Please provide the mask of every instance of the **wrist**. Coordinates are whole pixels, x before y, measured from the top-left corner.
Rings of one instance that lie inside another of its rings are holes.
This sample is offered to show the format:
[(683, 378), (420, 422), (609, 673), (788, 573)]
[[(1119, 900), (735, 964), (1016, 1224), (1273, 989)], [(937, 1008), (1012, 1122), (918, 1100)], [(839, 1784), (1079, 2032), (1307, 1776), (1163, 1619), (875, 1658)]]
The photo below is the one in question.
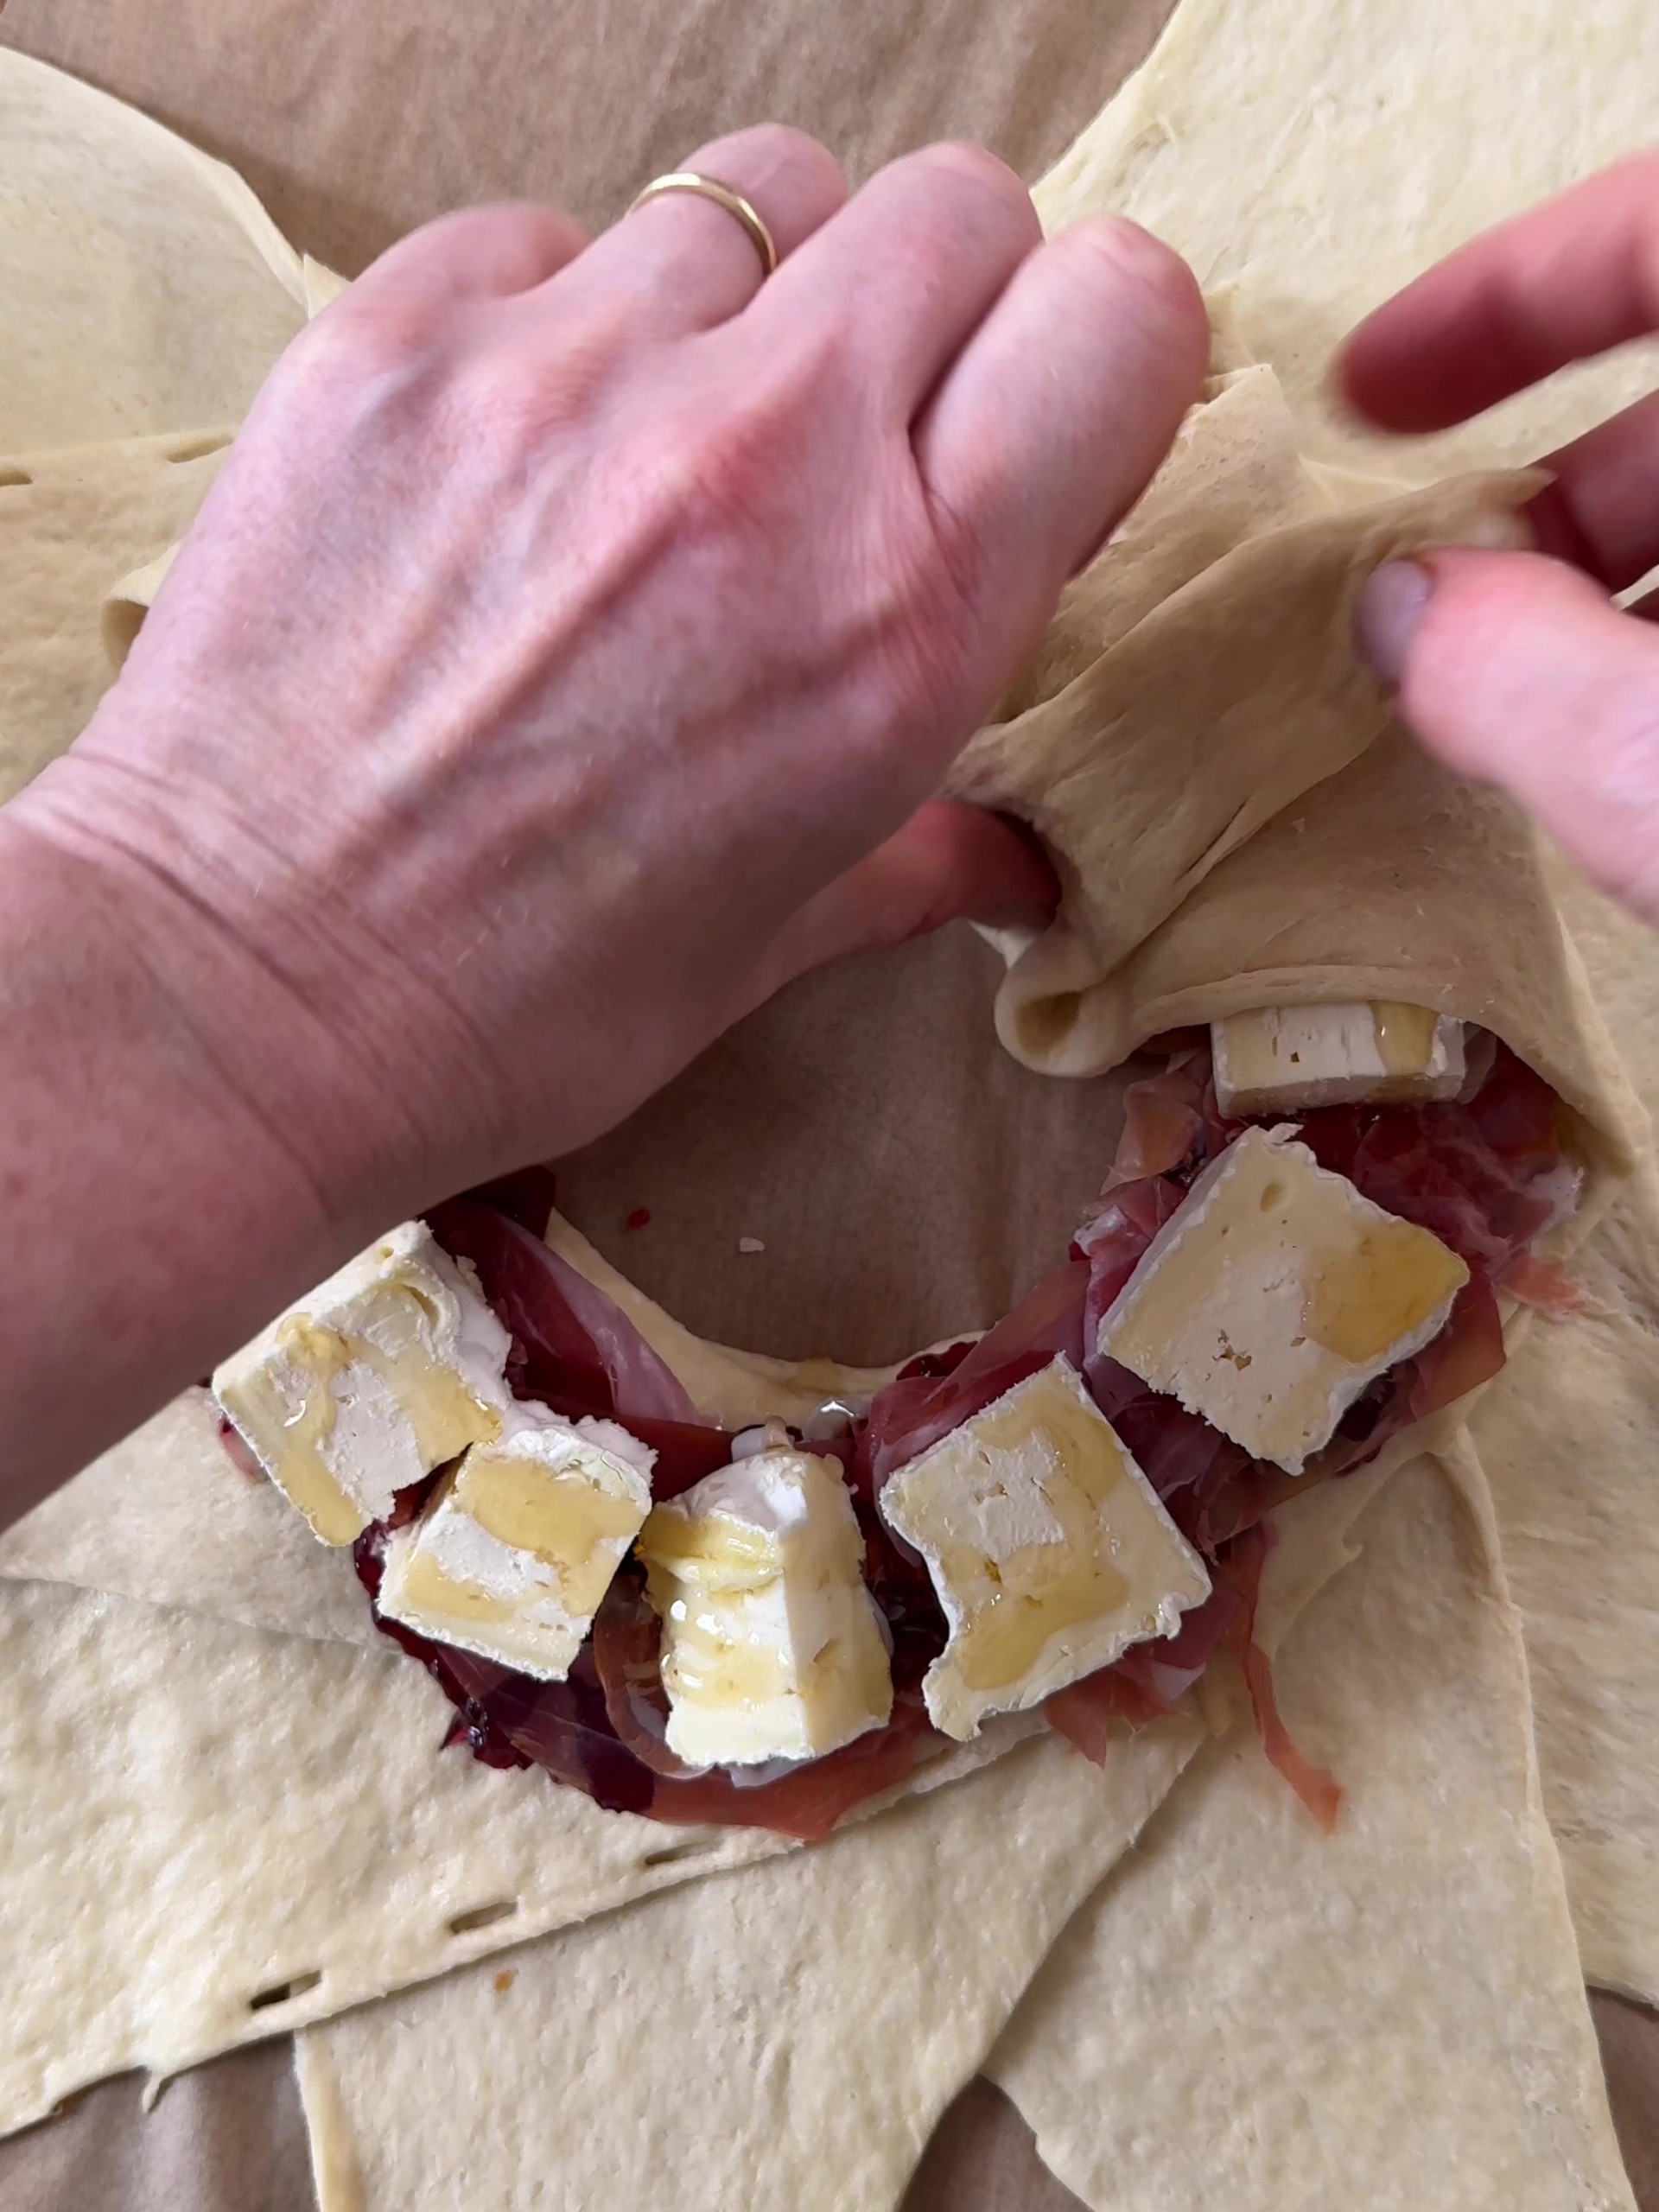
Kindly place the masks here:
[[(328, 824), (352, 808), (330, 789), (284, 790), (281, 772), (264, 781), (270, 820), (258, 817), (259, 798), (214, 773), (217, 760), (247, 748), (226, 742), (225, 716), (235, 711), (235, 686), (222, 688), (211, 723), (177, 701), (160, 727), (125, 683), (108, 696), (76, 747), (23, 791), (0, 817), (32, 844), (41, 883), (70, 886), (85, 928), (97, 927), (104, 953), (132, 969), (132, 983), (219, 1105), (219, 1127), (258, 1146), (269, 1166), (308, 1192), (312, 1211), (334, 1232), (367, 1241), (392, 1218), (468, 1179), (469, 1161), (445, 1158), (453, 1124), (426, 1071), (444, 1059), (442, 1009), (420, 1003), (408, 946), (380, 944), (364, 891), (362, 856), (331, 840)], [(291, 748), (271, 729), (260, 741), (273, 758)], [(437, 1050), (412, 1054), (409, 1039), (430, 1035)]]
[(54, 836), (19, 803), (0, 813), (0, 1028), (8, 1081), (0, 1099), (0, 1181), (7, 1193), (10, 1261), (0, 1294), (0, 1394), (13, 1419), (0, 1503), (3, 1523), (209, 1369), (285, 1302), (370, 1238), (399, 1210), (394, 1177), (318, 1178), (315, 1122), (321, 1107), (277, 1062), (298, 1049), (291, 1023), (276, 1021), (283, 986), (226, 946), (214, 924), (137, 858)]

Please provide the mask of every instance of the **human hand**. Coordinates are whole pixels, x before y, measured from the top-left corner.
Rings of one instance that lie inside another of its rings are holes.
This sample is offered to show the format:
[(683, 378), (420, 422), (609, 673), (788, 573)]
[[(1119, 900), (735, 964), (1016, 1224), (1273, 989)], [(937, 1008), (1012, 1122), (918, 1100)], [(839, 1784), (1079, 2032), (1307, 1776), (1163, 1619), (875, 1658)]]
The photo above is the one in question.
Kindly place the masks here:
[[(1659, 923), (1659, 636), (1651, 599), (1624, 613), (1612, 601), (1659, 562), (1659, 394), (1652, 395), (1544, 460), (1555, 481), (1530, 507), (1538, 553), (1452, 550), (1381, 569), (1362, 594), (1357, 628), (1363, 650), (1398, 691), (1402, 711), (1421, 738), (1459, 772), (1508, 787), (1599, 881), (1652, 921)], [(1361, 413), (1387, 429), (1423, 433), (1461, 421), (1559, 368), (1659, 328), (1659, 156), (1628, 162), (1472, 242), (1375, 312), (1349, 338), (1336, 365), (1340, 389)]]
[(832, 157), (799, 134), (766, 128), (717, 142), (691, 159), (755, 204), (784, 257), (770, 281), (738, 220), (701, 198), (658, 198), (588, 245), (565, 217), (531, 207), (477, 210), (441, 221), (397, 246), (296, 342), (264, 388), (117, 685), (78, 746), (8, 810), (12, 831), (56, 842), (114, 881), (224, 1079), (259, 1109), (354, 1236), (499, 1168), (573, 1147), (612, 1124), (743, 1012), (809, 964), (969, 912), (1027, 914), (1048, 895), (1045, 868), (1006, 825), (931, 796), (1076, 570), (1153, 473), (1203, 374), (1207, 336), (1197, 286), (1179, 260), (1128, 224), (1096, 219), (1046, 245), (1018, 180), (982, 151), (943, 146), (895, 162), (850, 200)]

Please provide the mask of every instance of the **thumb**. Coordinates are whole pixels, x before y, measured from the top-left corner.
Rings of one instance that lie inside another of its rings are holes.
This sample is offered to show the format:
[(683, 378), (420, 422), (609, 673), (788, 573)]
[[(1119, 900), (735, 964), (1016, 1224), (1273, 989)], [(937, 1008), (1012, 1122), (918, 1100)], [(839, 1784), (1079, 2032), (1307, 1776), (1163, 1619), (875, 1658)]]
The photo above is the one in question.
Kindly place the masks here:
[(1357, 602), (1354, 634), (1361, 653), (1396, 691), (1400, 712), (1425, 745), (1459, 773), (1507, 788), (1596, 880), (1652, 921), (1659, 922), (1659, 629), (1617, 608), (1600, 588), (1568, 565), (1533, 554), (1447, 550), (1416, 561), (1388, 563), (1368, 581)]
[(1003, 926), (1042, 928), (1051, 919), (1059, 895), (1052, 872), (1033, 838), (986, 810), (954, 800), (925, 803), (893, 836), (807, 900), (772, 941), (753, 972), (746, 1002), (751, 1007), (805, 971), (846, 955), (889, 947), (962, 918)]

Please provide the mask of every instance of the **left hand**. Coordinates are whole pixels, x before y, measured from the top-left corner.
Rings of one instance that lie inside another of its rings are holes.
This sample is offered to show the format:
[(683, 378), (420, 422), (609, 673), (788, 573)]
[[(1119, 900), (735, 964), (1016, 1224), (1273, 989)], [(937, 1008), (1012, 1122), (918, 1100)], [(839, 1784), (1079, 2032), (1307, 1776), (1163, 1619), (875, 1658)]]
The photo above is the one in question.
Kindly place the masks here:
[(744, 131), (690, 157), (759, 207), (784, 256), (771, 280), (734, 216), (690, 194), (656, 199), (590, 244), (550, 209), (479, 209), (441, 221), (397, 245), (291, 346), (262, 392), (114, 690), (79, 744), (7, 812), (11, 832), (55, 840), (124, 885), (135, 919), (162, 897), (169, 968), (193, 962), (177, 995), (199, 1007), (221, 1072), (264, 1103), (341, 1214), (390, 1216), (524, 1160), (569, 1149), (611, 1126), (741, 1014), (806, 966), (974, 912), (991, 919), (1042, 905), (1047, 872), (1007, 824), (934, 798), (950, 763), (1051, 615), (1058, 593), (1154, 469), (1202, 376), (1206, 331), (1195, 283), (1177, 257), (1131, 226), (1101, 218), (1046, 245), (1019, 180), (980, 149), (938, 146), (892, 164), (849, 200), (832, 157), (796, 132)]
[(770, 280), (741, 222), (703, 197), (658, 197), (592, 243), (550, 208), (474, 209), (405, 239), (299, 337), (262, 391), (117, 684), (76, 746), (0, 814), (0, 1173), (10, 1262), (0, 1283), (0, 1403), (15, 1505), (120, 1433), (391, 1223), (471, 1182), (597, 1136), (768, 992), (812, 963), (970, 912), (1006, 915), (1048, 895), (1046, 869), (1005, 823), (936, 798), (950, 761), (1041, 631), (1060, 590), (1151, 475), (1203, 377), (1208, 330), (1191, 273), (1134, 226), (1099, 218), (1046, 245), (1019, 180), (979, 149), (934, 147), (890, 166), (850, 200), (831, 156), (796, 132), (742, 132), (690, 157), (758, 208), (782, 256)]

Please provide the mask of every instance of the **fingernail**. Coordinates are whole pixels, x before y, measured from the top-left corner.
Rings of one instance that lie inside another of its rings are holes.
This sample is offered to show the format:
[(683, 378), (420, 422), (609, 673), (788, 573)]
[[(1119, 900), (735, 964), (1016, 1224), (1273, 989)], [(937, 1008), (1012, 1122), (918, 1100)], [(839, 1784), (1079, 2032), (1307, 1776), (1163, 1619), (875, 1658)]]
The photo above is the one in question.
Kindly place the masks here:
[(1353, 634), (1357, 651), (1386, 684), (1397, 687), (1433, 592), (1433, 580), (1428, 569), (1416, 561), (1395, 560), (1380, 566), (1364, 582), (1354, 604)]

